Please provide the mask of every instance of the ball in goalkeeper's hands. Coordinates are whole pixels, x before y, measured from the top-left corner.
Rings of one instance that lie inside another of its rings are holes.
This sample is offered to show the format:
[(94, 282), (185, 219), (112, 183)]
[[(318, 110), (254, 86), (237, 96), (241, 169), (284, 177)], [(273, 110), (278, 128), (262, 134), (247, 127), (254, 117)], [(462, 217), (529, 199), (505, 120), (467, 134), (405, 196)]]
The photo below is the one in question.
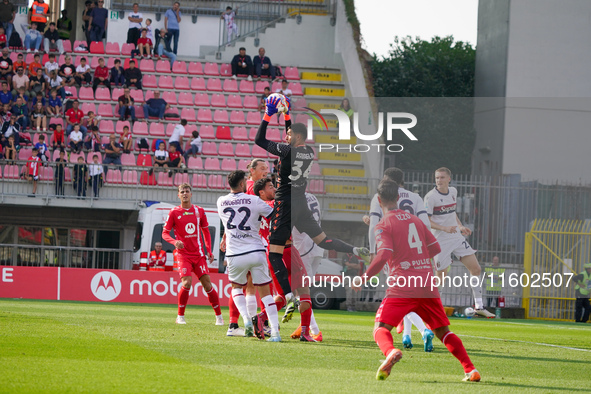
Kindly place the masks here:
[(266, 114), (271, 116), (278, 112), (283, 113), (287, 113), (289, 108), (287, 102), (286, 97), (279, 93), (273, 93), (267, 97), (266, 102)]

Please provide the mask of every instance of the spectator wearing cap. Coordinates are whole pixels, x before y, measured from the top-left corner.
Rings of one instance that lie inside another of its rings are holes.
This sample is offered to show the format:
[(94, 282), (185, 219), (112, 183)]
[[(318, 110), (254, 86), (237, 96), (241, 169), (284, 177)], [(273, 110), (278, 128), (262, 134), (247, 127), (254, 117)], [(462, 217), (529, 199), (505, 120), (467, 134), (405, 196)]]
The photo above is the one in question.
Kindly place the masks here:
[(57, 49), (60, 54), (64, 54), (64, 49), (63, 42), (59, 35), (59, 33), (54, 22), (50, 22), (49, 28), (44, 34), (44, 48), (47, 53), (52, 49)]
[(143, 16), (141, 12), (139, 12), (139, 4), (134, 2), (133, 7), (133, 11), (130, 12), (128, 18), (129, 24), (126, 43), (130, 43), (136, 45), (140, 36), (142, 25), (143, 20)]

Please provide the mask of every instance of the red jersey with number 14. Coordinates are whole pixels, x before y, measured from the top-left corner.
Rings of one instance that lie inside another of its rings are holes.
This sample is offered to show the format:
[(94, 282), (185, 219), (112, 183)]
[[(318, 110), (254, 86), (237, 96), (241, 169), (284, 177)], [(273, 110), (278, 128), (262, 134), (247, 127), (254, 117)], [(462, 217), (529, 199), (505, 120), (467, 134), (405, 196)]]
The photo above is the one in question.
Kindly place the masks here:
[[(173, 245), (178, 240), (184, 243), (184, 249), (177, 249), (179, 254), (183, 257), (188, 258), (192, 258), (207, 257), (203, 250), (203, 246), (201, 236), (202, 233), (207, 251), (211, 251), (211, 242), (209, 230), (209, 225), (203, 208), (192, 204), (187, 210), (178, 205), (170, 211), (165, 225), (163, 229), (162, 238)], [(170, 231), (174, 229), (175, 238), (170, 237)]]

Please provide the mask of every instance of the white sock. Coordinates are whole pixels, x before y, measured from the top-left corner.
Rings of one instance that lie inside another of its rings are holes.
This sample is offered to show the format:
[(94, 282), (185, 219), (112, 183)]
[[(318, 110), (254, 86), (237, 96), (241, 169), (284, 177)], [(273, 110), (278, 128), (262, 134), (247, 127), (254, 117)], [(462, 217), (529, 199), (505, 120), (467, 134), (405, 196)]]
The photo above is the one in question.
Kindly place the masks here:
[(318, 335), (320, 331), (315, 319), (313, 310), (311, 314), (310, 326), (310, 330), (313, 335)]
[(256, 295), (248, 295), (248, 294), (245, 296), (247, 308), (250, 316), (255, 316), (257, 313), (258, 308)]
[(286, 304), (288, 304), (293, 298), (294, 300), (294, 294), (291, 292), (285, 295), (285, 297)]
[(245, 298), (243, 292), (242, 288), (232, 288), (232, 297), (236, 306), (242, 317), (245, 325), (247, 325), (251, 320), (250, 316), (249, 316)]
[[(483, 308), (483, 304), (482, 300), (483, 294), (482, 287), (478, 285), (474, 286), (472, 286), (472, 290), (475, 301), (475, 309), (481, 309)], [(480, 278), (476, 276), (471, 275), (470, 278), (470, 283), (479, 283)], [(472, 281), (472, 277), (478, 278), (476, 279), (478, 280)]]
[(279, 332), (279, 324), (277, 308), (274, 300), (271, 295), (268, 295), (264, 297), (263, 296), (262, 301), (264, 304), (272, 334), (275, 334)]
[(406, 315), (405, 319), (408, 318), (411, 323), (420, 331), (421, 335), (423, 335), (426, 328), (426, 327), (423, 321), (419, 315), (414, 312), (410, 312), (410, 313)]
[(411, 334), (412, 324), (409, 318), (408, 319), (408, 315), (406, 315), (403, 319), (403, 336), (407, 335), (410, 336)]

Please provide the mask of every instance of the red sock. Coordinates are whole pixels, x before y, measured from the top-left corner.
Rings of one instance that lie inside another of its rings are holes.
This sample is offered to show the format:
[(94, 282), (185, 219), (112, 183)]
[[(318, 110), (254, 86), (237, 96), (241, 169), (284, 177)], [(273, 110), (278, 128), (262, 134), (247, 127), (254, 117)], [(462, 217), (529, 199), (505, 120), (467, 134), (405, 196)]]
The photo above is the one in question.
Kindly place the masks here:
[(377, 344), (384, 355), (387, 356), (395, 348), (393, 344), (393, 339), (392, 335), (390, 331), (384, 327), (379, 327), (374, 330), (374, 339)]
[(185, 312), (185, 310), (190, 293), (190, 288), (186, 288), (182, 285), (181, 288), (178, 294), (178, 315), (180, 316), (184, 316)]
[(301, 312), (301, 326), (304, 327), (309, 327), (312, 313), (311, 300), (309, 296), (301, 296), (300, 299), (300, 310), (304, 304), (304, 303), (308, 303), (308, 307), (305, 311)]
[(229, 310), (230, 320), (230, 324), (238, 323), (238, 321), (240, 314), (234, 302), (233, 297), (229, 297)]
[(211, 305), (215, 312), (216, 316), (221, 314), (221, 310), (219, 304), (219, 299), (218, 294), (214, 287), (212, 286), (209, 292), (207, 292), (208, 298)]
[(443, 343), (452, 354), (459, 360), (463, 367), (465, 372), (468, 373), (472, 371), (475, 368), (470, 359), (460, 338), (456, 336), (453, 332), (447, 332), (442, 339)]
[(283, 296), (278, 296), (279, 300), (278, 301), (276, 297), (275, 300), (275, 301), (278, 312), (279, 311), (284, 308), (286, 304), (285, 299)]

